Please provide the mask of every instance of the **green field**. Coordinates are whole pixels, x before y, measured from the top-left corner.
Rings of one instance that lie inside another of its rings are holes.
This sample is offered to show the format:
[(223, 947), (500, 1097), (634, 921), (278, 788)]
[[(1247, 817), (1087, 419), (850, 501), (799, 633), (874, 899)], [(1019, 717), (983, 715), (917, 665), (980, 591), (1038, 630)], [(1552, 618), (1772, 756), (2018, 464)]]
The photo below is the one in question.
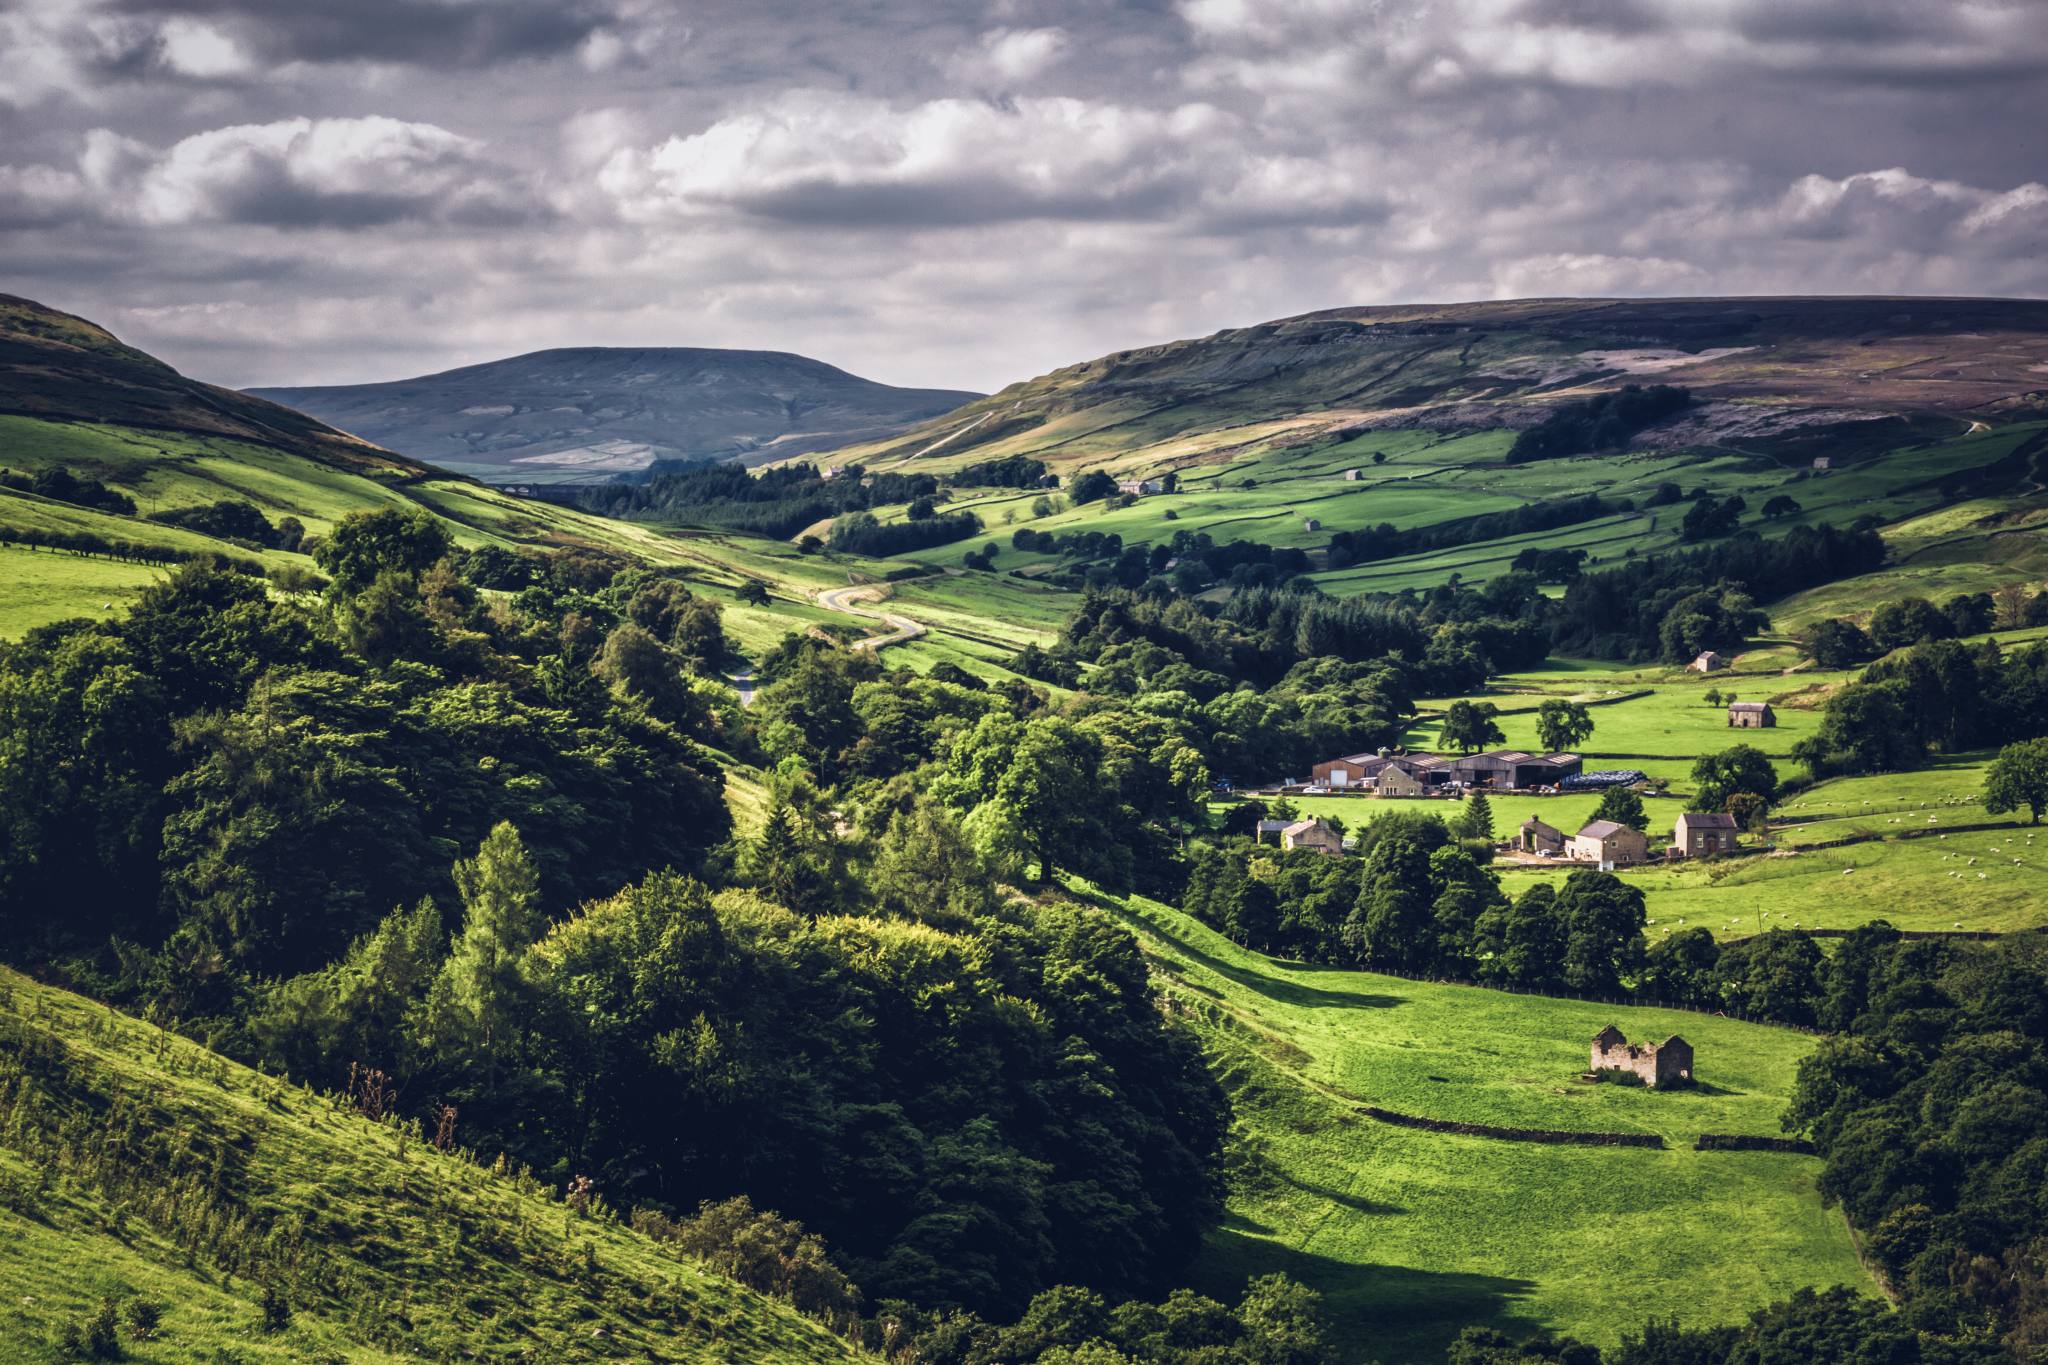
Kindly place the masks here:
[[(1283, 1269), (1322, 1290), (1354, 1360), (1433, 1361), (1464, 1323), (1491, 1322), (1513, 1332), (1539, 1327), (1606, 1343), (1653, 1311), (1642, 1284), (1686, 1284), (1681, 1317), (1692, 1324), (1732, 1321), (1804, 1284), (1869, 1286), (1839, 1213), (1823, 1208), (1814, 1185), (1818, 1161), (1790, 1154), (1692, 1151), (1700, 1132), (1775, 1135), (1797, 1062), (1814, 1044), (1809, 1035), (1698, 1014), (1589, 1004), (1280, 963), (1242, 949), (1169, 908), (1137, 899), (1111, 907), (1141, 938), (1161, 980), (1210, 1044), (1237, 1104), (1228, 1218), (1196, 1264), (1198, 1283), (1219, 1294), (1254, 1274)], [(1701, 1086), (1690, 1092), (1578, 1083), (1591, 1034), (1612, 1021), (1634, 1039), (1681, 1033), (1695, 1046)], [(1355, 1112), (1360, 1102), (1437, 1119), (1553, 1129), (1660, 1133), (1663, 1150), (1545, 1145), (1424, 1132), (1381, 1124)]]
[[(77, 1359), (55, 1345), (63, 1324), (80, 1322), (105, 1298), (154, 1300), (163, 1312), (153, 1340), (122, 1334), (125, 1359), (154, 1362), (388, 1362), (454, 1358), (791, 1362), (853, 1359), (839, 1338), (780, 1303), (736, 1286), (613, 1221), (574, 1213), (533, 1183), (492, 1175), (485, 1164), (441, 1152), (324, 1098), (265, 1077), (97, 1004), (0, 970), (0, 1215), (0, 1355), (12, 1363)], [(281, 1291), (292, 1308), (289, 1328), (264, 1331), (257, 1303), (266, 1284)], [(231, 1172), (227, 1194), (212, 1183)]]

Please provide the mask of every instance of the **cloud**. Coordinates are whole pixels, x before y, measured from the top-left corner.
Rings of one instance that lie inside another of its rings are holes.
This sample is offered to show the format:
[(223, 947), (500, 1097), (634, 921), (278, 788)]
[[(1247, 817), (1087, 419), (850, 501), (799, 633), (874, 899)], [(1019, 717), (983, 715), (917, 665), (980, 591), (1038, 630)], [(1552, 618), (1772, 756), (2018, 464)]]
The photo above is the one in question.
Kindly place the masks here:
[(316, 0), (114, 0), (114, 12), (170, 24), (189, 23), (237, 35), (270, 62), (375, 62), (460, 69), (571, 53), (611, 17), (611, 10), (583, 0), (348, 0), (344, 3), (321, 3)]
[(974, 44), (955, 54), (945, 65), (950, 76), (965, 85), (1010, 90), (1039, 77), (1059, 63), (1071, 45), (1068, 33), (1059, 26), (1023, 29), (1005, 28), (988, 31)]
[(797, 226), (934, 229), (1030, 220), (1180, 222), (1195, 228), (1378, 217), (1383, 206), (1345, 166), (1265, 149), (1243, 121), (1213, 106), (1194, 102), (1158, 110), (1064, 97), (1027, 97), (999, 103), (943, 98), (900, 110), (879, 99), (809, 92), (643, 149), (623, 148), (606, 160), (598, 182), (625, 221), (647, 223), (726, 213)]
[(154, 227), (223, 222), (274, 228), (366, 228), (415, 219), (480, 225), (517, 221), (537, 211), (519, 178), (490, 160), (482, 143), (430, 124), (375, 117), (329, 119), (300, 118), (216, 129), (186, 137), (162, 150), (101, 128), (88, 134), (76, 178), (97, 192), (96, 206), (105, 217), (124, 217)]

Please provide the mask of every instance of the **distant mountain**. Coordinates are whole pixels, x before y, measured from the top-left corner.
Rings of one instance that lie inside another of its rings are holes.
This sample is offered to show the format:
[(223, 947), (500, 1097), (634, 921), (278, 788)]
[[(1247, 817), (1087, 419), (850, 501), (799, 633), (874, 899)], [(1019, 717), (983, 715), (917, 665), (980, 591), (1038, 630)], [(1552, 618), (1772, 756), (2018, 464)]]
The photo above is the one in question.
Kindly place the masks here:
[(396, 451), (493, 482), (577, 482), (630, 477), (659, 460), (705, 458), (767, 461), (877, 440), (981, 397), (968, 391), (893, 388), (790, 353), (692, 348), (573, 348), (542, 351), (407, 380), (350, 386), (261, 388), (251, 391)]
[(1290, 448), (1382, 428), (1520, 429), (1540, 421), (1559, 404), (1630, 384), (1684, 386), (1699, 402), (1641, 435), (1642, 446), (1788, 455), (1822, 445), (1834, 452), (2048, 415), (2048, 301), (1901, 297), (1754, 297), (1673, 299), (1546, 299), (1334, 309), (1103, 356), (1022, 382), (891, 439), (843, 453), (872, 467), (947, 467), (1013, 455), (1031, 456), (1060, 469), (1112, 463), (1121, 471), (1179, 468), (1240, 458), (1255, 442)]

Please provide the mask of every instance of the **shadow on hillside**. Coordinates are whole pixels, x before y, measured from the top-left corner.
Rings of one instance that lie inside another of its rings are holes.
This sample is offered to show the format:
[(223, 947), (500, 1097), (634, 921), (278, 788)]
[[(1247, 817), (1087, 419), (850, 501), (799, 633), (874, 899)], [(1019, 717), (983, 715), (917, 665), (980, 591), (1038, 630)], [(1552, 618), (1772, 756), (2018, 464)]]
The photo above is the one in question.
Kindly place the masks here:
[[(1185, 938), (1148, 921), (1143, 923), (1146, 931), (1173, 944), (1179, 953), (1212, 972), (1278, 1002), (1310, 1008), (1361, 1009), (1388, 1008), (1406, 1003), (1405, 997), (1361, 992), (1342, 992), (1304, 985), (1271, 976), (1236, 965), (1199, 948)], [(1275, 964), (1294, 970), (1300, 970), (1292, 964)]]
[(1323, 1294), (1325, 1312), (1342, 1362), (1442, 1361), (1453, 1339), (1469, 1325), (1492, 1326), (1519, 1340), (1539, 1328), (1537, 1321), (1520, 1313), (1520, 1302), (1537, 1288), (1535, 1281), (1472, 1273), (1444, 1272), (1349, 1262), (1279, 1245), (1227, 1225), (1212, 1234), (1197, 1268), (1198, 1288), (1226, 1302), (1237, 1300), (1247, 1279), (1279, 1271)]

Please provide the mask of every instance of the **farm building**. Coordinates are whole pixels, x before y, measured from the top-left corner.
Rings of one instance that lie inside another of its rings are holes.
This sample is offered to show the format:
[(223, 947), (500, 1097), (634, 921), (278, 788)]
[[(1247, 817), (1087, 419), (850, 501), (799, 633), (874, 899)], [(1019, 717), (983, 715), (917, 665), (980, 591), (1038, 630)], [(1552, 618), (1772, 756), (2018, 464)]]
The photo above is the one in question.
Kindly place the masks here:
[(1159, 480), (1134, 478), (1117, 481), (1117, 487), (1120, 493), (1139, 496), (1161, 493), (1165, 485)]
[(1648, 861), (1648, 845), (1646, 836), (1641, 832), (1615, 821), (1599, 820), (1587, 824), (1572, 838), (1570, 848), (1571, 856), (1582, 861), (1594, 862), (1604, 872), (1618, 867)]
[(1510, 844), (1513, 848), (1524, 853), (1560, 855), (1564, 850), (1566, 840), (1562, 832), (1550, 826), (1538, 818), (1532, 816), (1521, 823)]
[(1336, 829), (1318, 817), (1292, 823), (1280, 832), (1280, 844), (1288, 851), (1308, 850), (1335, 857), (1342, 857), (1342, 837)]
[(1737, 822), (1732, 815), (1719, 812), (1685, 812), (1678, 817), (1674, 829), (1674, 846), (1681, 857), (1707, 856), (1732, 851), (1737, 847)]
[(1738, 702), (1730, 702), (1727, 709), (1727, 724), (1736, 728), (1773, 728), (1776, 724), (1775, 714), (1768, 702)]
[(1647, 1088), (1660, 1088), (1691, 1083), (1693, 1079), (1693, 1048), (1679, 1036), (1673, 1035), (1660, 1044), (1631, 1045), (1617, 1027), (1609, 1025), (1593, 1038), (1590, 1051), (1589, 1074), (1619, 1072), (1637, 1076)]
[(1577, 754), (1557, 753), (1539, 756), (1516, 750), (1498, 750), (1462, 757), (1453, 761), (1451, 766), (1456, 779), (1470, 785), (1504, 790), (1556, 785), (1580, 771), (1581, 761)]
[(1390, 760), (1382, 754), (1363, 753), (1339, 758), (1313, 765), (1312, 780), (1315, 785), (1333, 789), (1343, 789), (1367, 787)]
[(1321, 530), (1321, 523), (1319, 519), (1312, 517), (1304, 518), (1303, 526), (1304, 532), (1311, 533)]
[(1831, 469), (1832, 461), (1830, 456), (1815, 456), (1812, 461), (1812, 468), (1816, 471), (1827, 471)]
[(1350, 481), (1354, 482), (1362, 480), (1363, 473), (1360, 468), (1354, 467), (1344, 470), (1342, 476), (1345, 481)]
[(1688, 666), (1688, 670), (1703, 673), (1708, 673), (1729, 667), (1727, 660), (1715, 651), (1709, 650), (1698, 655)]

